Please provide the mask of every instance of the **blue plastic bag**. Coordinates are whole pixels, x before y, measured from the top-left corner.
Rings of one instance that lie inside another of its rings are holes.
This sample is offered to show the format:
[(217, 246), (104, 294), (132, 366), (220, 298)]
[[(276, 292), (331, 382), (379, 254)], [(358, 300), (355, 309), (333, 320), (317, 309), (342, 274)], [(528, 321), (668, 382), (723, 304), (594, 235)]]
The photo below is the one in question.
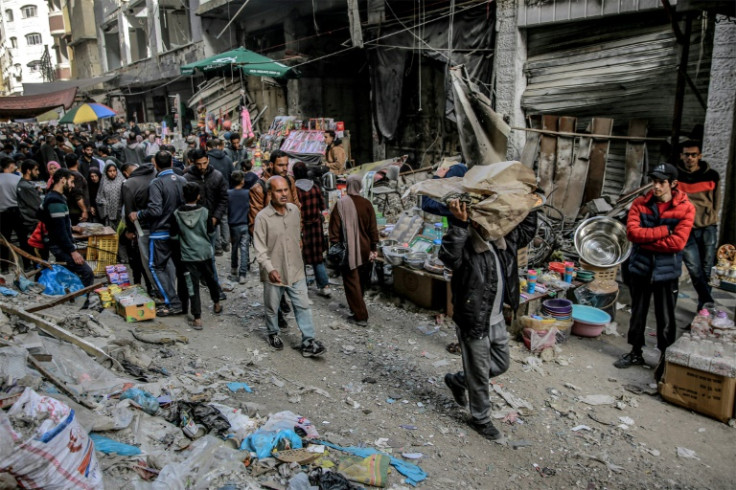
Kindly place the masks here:
[(290, 449), (299, 449), (303, 447), (301, 438), (292, 430), (282, 430), (278, 432), (258, 430), (243, 440), (240, 449), (255, 452), (258, 458), (262, 459), (270, 457), (272, 452), (278, 445), (282, 439), (286, 439)]
[(239, 390), (243, 390), (248, 393), (252, 393), (253, 391), (252, 389), (247, 383), (243, 382), (228, 382), (227, 385), (228, 389), (233, 392), (238, 392)]
[(89, 434), (90, 439), (94, 442), (95, 450), (99, 451), (106, 454), (114, 453), (123, 456), (132, 456), (142, 454), (140, 448), (117, 441), (94, 433)]
[(45, 268), (41, 273), (38, 282), (45, 287), (43, 294), (50, 295), (63, 295), (80, 290), (84, 287), (79, 277), (64, 267), (57, 265), (53, 265), (51, 269)]
[(151, 415), (155, 415), (158, 411), (160, 406), (157, 398), (144, 390), (136, 388), (130, 388), (122, 393), (120, 396), (120, 400), (130, 399), (138, 405), (140, 406), (143, 411)]

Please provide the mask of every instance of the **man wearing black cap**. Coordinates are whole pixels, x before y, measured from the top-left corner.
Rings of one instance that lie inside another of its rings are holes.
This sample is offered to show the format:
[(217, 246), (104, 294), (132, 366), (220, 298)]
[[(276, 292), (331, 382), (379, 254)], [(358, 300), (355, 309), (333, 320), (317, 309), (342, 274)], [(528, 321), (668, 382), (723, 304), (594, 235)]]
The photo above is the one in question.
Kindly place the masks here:
[(654, 187), (646, 195), (638, 197), (632, 204), (627, 221), (627, 237), (633, 245), (629, 261), (630, 282), (629, 286), (632, 302), (632, 307), (628, 338), (633, 349), (614, 363), (617, 368), (627, 368), (633, 365), (643, 365), (642, 349), (645, 344), (645, 330), (650, 298), (654, 296), (655, 312), (657, 328), (657, 347), (661, 354), (660, 362), (655, 372), (655, 379), (661, 378), (665, 350), (675, 341), (676, 332), (675, 315), (675, 305), (682, 266), (682, 253), (691, 231), (695, 215), (695, 208), (685, 193), (677, 188), (678, 171), (672, 164), (659, 164), (648, 173)]

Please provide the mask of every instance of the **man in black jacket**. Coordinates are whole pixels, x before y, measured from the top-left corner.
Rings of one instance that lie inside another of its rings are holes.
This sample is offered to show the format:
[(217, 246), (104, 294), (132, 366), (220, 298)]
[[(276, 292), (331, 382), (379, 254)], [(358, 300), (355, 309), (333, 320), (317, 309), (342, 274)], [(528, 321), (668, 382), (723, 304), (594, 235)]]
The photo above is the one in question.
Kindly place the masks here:
[(186, 180), (172, 171), (172, 157), (168, 152), (160, 151), (154, 157), (154, 162), (159, 174), (150, 182), (147, 207), (138, 211), (129, 212), (128, 217), (131, 222), (139, 220), (148, 224), (150, 229), (149, 244), (149, 265), (155, 282), (166, 304), (157, 310), (157, 316), (164, 316), (185, 314), (188, 303), (188, 295), (183, 277), (183, 269), (180, 263), (180, 255), (178, 241), (171, 238), (170, 233), (174, 211), (184, 204), (183, 190)]
[(513, 230), (503, 238), (492, 242), (483, 239), (475, 223), (470, 223), (466, 204), (456, 200), (450, 202), (449, 208), (454, 218), (449, 231), (443, 238), (439, 257), (453, 272), (451, 283), (456, 331), (462, 352), (464, 370), (455, 374), (449, 373), (445, 376), (445, 382), (452, 392), (455, 400), (459, 405), (464, 406), (469, 398), (470, 426), (484, 437), (491, 440), (500, 439), (501, 433), (492, 425), (489, 386), (490, 379), (503, 373), (509, 368), (509, 355), (508, 336), (502, 310), (504, 299), (514, 310), (519, 304), (519, 285), (516, 255), (518, 247), (526, 246), (535, 235), (537, 222), (537, 212), (532, 212)]
[[(148, 204), (149, 185), (156, 175), (156, 171), (152, 164), (145, 164), (141, 166), (126, 163), (125, 165), (131, 165), (133, 169), (122, 184), (121, 193), (124, 208), (127, 214), (125, 218), (126, 228), (125, 233), (127, 250), (131, 268), (133, 272), (134, 281), (139, 284), (143, 275), (150, 291), (154, 285), (148, 283), (149, 274), (143, 274), (148, 266), (149, 256), (149, 239), (150, 231), (147, 223), (141, 219), (139, 223), (142, 233), (138, 235), (136, 226), (129, 218), (129, 214), (146, 208)], [(123, 173), (129, 170), (124, 167)]]
[[(207, 141), (207, 154), (209, 161), (209, 166), (219, 171), (223, 176), (229, 190), (231, 186), (231, 175), (234, 169), (232, 159), (224, 152), (224, 142), (217, 138)], [(226, 205), (226, 211), (218, 220), (216, 239), (214, 245), (216, 254), (221, 256), (223, 252), (229, 252), (230, 237), (227, 210)]]
[[(217, 227), (221, 224), (227, 228), (227, 223), (221, 223), (228, 210), (228, 184), (223, 174), (210, 165), (209, 157), (200, 149), (194, 149), (189, 154), (189, 160), (193, 163), (184, 175), (186, 181), (197, 183), (200, 188), (200, 198), (199, 203), (209, 210), (209, 216), (208, 231), (213, 249), (216, 249), (217, 233)], [(219, 284), (219, 279), (213, 255), (213, 268)]]

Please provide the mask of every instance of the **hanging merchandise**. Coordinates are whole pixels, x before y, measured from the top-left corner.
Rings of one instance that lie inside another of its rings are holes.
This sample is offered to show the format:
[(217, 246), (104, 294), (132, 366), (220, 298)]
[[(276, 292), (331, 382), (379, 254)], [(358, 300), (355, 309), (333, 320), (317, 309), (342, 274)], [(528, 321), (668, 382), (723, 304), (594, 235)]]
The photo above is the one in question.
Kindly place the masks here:
[(245, 141), (249, 139), (254, 137), (254, 135), (251, 121), (250, 114), (247, 108), (243, 106), (242, 113), (242, 139)]

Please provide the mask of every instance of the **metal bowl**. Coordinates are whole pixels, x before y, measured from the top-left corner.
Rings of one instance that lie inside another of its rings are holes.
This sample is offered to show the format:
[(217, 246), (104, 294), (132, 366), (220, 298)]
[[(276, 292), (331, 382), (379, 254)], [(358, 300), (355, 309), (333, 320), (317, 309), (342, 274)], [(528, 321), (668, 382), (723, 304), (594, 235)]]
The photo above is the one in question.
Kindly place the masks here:
[(410, 268), (415, 270), (419, 270), (423, 269), (425, 263), (429, 255), (425, 252), (413, 252), (404, 256), (404, 264)]
[(631, 251), (631, 244), (627, 238), (625, 225), (616, 220), (602, 215), (584, 220), (575, 231), (574, 242), (576, 250), (582, 260), (589, 264), (599, 267), (612, 267), (620, 264), (628, 257)]
[(397, 246), (392, 247), (388, 247), (383, 249), (384, 259), (390, 264), (396, 266), (402, 265), (404, 257), (410, 253), (411, 253), (411, 249), (409, 247)]
[(437, 258), (429, 257), (424, 264), (424, 269), (429, 272), (435, 274), (443, 274), (444, 266), (443, 262)]
[(385, 250), (398, 245), (398, 243), (396, 240), (384, 239), (386, 240), (381, 240), (378, 244), (378, 248), (381, 252), (381, 254), (385, 256)]

